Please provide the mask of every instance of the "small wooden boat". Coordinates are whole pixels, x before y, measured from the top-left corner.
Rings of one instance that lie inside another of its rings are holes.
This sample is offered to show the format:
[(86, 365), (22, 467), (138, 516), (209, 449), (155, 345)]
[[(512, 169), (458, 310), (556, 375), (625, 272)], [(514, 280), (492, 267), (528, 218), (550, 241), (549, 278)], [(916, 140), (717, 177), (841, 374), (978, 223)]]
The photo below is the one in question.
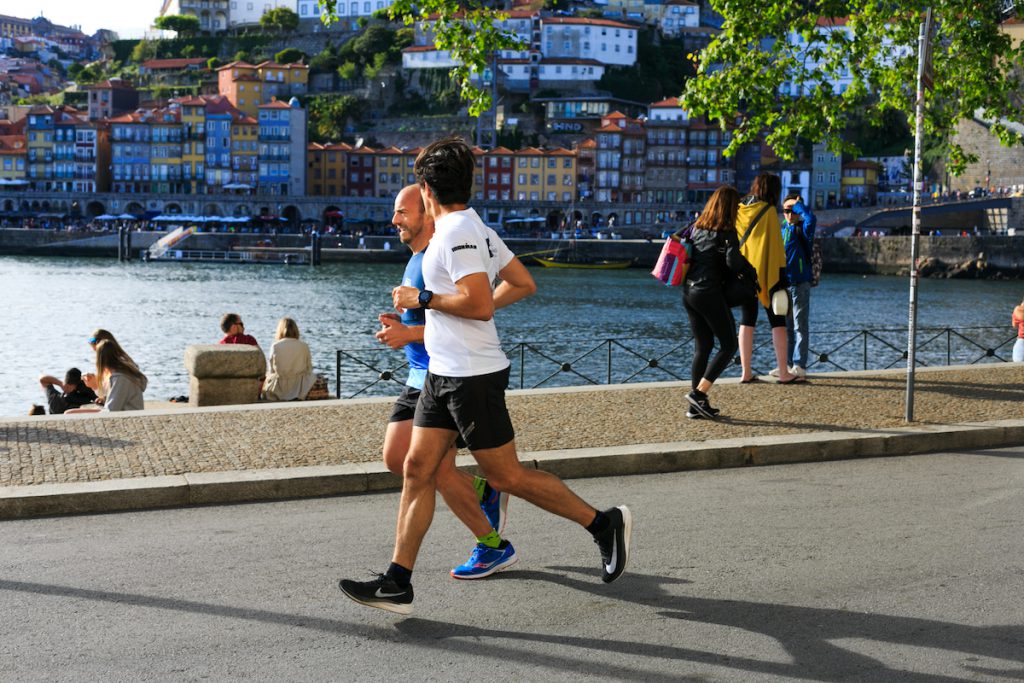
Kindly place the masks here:
[(634, 263), (634, 259), (606, 259), (596, 258), (573, 250), (566, 252), (559, 252), (547, 257), (536, 256), (532, 257), (544, 267), (582, 269), (623, 269), (628, 268)]

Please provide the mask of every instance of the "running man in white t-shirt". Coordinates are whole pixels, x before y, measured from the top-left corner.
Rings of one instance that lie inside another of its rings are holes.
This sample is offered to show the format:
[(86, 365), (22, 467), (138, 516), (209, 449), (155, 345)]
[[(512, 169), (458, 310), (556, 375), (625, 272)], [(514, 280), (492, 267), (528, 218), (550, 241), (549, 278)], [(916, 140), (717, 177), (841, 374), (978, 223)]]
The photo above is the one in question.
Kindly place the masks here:
[(493, 230), (489, 229), (469, 206), (475, 165), (473, 153), (461, 139), (451, 138), (430, 144), (418, 155), (414, 170), (428, 214), (435, 218), (435, 233), (423, 258), (424, 289), (404, 285), (393, 290), (396, 310), (426, 308), (425, 345), (430, 358), (427, 377), (414, 413), (412, 441), (406, 459), (396, 542), (389, 570), (366, 583), (342, 578), (338, 586), (350, 599), (365, 605), (404, 614), (410, 613), (413, 594), (411, 575), (423, 539), (432, 521), (435, 505), (435, 484), (437, 468), (458, 435), (462, 437), (491, 486), (579, 524), (591, 532), (601, 552), (604, 582), (614, 581), (624, 570), (628, 560), (632, 521), (629, 509), (623, 505), (600, 512), (575, 495), (560, 479), (550, 473), (524, 468), (517, 458), (513, 429), (504, 398), (511, 365), (501, 349), (493, 318), (494, 311), (532, 294), (536, 288), (531, 275)]

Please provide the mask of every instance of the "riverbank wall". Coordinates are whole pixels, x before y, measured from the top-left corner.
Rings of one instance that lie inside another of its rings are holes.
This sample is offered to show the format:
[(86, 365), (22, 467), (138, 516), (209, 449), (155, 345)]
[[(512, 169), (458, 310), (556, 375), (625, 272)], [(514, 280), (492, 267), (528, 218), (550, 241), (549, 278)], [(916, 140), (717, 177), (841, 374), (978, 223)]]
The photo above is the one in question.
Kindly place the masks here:
[[(1024, 278), (1024, 236), (921, 236), (920, 253), (923, 275), (937, 277)], [(910, 239), (908, 235), (875, 237), (833, 237), (820, 239), (825, 272), (896, 275), (910, 272)], [(0, 255), (74, 256), (117, 257), (117, 232), (91, 233), (17, 229), (0, 229)], [(375, 236), (357, 237), (325, 235), (322, 240), (324, 262), (403, 262), (406, 258), (406, 249), (395, 236)], [(250, 249), (303, 250), (308, 248), (309, 240), (307, 236), (233, 233), (201, 233), (189, 237), (179, 248), (192, 250), (225, 251)], [(637, 267), (651, 268), (660, 253), (661, 240), (579, 240), (579, 248), (596, 257), (612, 259), (633, 258)], [(534, 238), (508, 238), (509, 245), (518, 255), (545, 254), (566, 246), (566, 241)], [(161, 232), (132, 232), (132, 251), (137, 256), (165, 234)]]

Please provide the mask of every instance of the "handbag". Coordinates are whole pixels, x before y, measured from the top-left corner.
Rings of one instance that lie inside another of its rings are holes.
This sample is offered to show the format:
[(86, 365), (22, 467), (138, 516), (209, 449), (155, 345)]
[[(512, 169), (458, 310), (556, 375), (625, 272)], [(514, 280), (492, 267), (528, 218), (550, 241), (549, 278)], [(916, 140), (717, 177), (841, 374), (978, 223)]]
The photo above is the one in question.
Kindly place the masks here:
[(685, 280), (690, 264), (692, 253), (692, 243), (690, 239), (690, 232), (692, 223), (682, 230), (669, 236), (666, 240), (651, 275), (667, 286), (680, 286)]
[(732, 276), (725, 284), (726, 299), (729, 306), (733, 307), (741, 305), (752, 299), (756, 298), (761, 289), (756, 270), (741, 252), (741, 248), (762, 216), (766, 213), (771, 205), (767, 205), (754, 217), (738, 244), (734, 245), (730, 244), (726, 250), (726, 262)]

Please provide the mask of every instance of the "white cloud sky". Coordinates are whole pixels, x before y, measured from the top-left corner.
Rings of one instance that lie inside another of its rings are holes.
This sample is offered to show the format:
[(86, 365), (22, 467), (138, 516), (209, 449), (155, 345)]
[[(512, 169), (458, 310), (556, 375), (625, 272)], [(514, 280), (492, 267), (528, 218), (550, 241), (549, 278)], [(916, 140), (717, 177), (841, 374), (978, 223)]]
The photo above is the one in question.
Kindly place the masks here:
[(161, 5), (160, 0), (32, 0), (25, 2), (16, 0), (0, 0), (0, 14), (31, 19), (41, 14), (54, 23), (65, 25), (80, 25), (85, 33), (91, 35), (101, 28), (113, 29), (123, 38), (141, 38), (159, 12)]

